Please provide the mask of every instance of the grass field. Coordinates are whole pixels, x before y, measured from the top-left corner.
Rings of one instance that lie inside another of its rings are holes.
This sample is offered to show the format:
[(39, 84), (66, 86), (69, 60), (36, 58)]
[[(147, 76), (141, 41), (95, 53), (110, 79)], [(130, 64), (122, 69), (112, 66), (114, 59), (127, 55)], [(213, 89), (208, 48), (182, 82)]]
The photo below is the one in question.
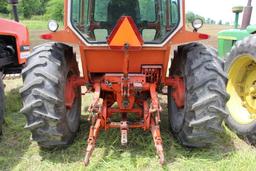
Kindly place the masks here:
[[(97, 147), (93, 155), (91, 163), (86, 170), (185, 170), (228, 170), (232, 171), (237, 170), (254, 170), (256, 166), (256, 150), (242, 141), (227, 129), (225, 133), (221, 136), (221, 141), (209, 148), (203, 149), (187, 149), (179, 145), (170, 133), (168, 129), (167, 116), (167, 110), (166, 105), (163, 105), (164, 111), (162, 114), (163, 122), (161, 127), (167, 164), (162, 167), (158, 164), (158, 160), (155, 154), (155, 151), (150, 132), (144, 132), (141, 130), (131, 130), (129, 133), (129, 146), (124, 148), (120, 144), (120, 130), (111, 130), (108, 132), (101, 131), (98, 141)], [(7, 86), (6, 93), (6, 107), (7, 111), (6, 124), (4, 127), (4, 135), (1, 140), (0, 145), (0, 170), (25, 170), (29, 171), (34, 170), (53, 170), (84, 170), (83, 161), (85, 147), (89, 124), (86, 120), (84, 116), (82, 117), (80, 131), (73, 145), (64, 150), (43, 151), (39, 149), (36, 143), (30, 140), (30, 135), (29, 131), (23, 129), (25, 122), (25, 117), (18, 112), (21, 107), (20, 97), (18, 93), (18, 88), (22, 85), (21, 80), (5, 80)], [(83, 98), (83, 110), (87, 106), (91, 96), (90, 94)], [(161, 96), (161, 100), (163, 104), (167, 101), (165, 97)]]
[[(211, 147), (203, 149), (188, 149), (179, 145), (168, 130), (166, 101), (166, 97), (160, 96), (161, 102), (163, 103), (162, 122), (161, 128), (164, 145), (166, 159), (166, 163), (163, 167), (158, 164), (158, 160), (155, 154), (155, 149), (150, 132), (145, 132), (141, 130), (133, 130), (129, 131), (128, 139), (129, 144), (126, 148), (120, 145), (120, 130), (111, 130), (107, 132), (101, 131), (90, 165), (85, 169), (83, 165), (84, 152), (86, 147), (86, 141), (88, 134), (89, 123), (86, 120), (86, 115), (82, 117), (80, 130), (73, 145), (66, 149), (62, 150), (44, 151), (39, 149), (36, 143), (30, 140), (30, 132), (23, 129), (25, 122), (24, 116), (18, 112), (22, 105), (18, 90), (22, 84), (21, 78), (13, 80), (5, 80), (6, 88), (6, 123), (4, 127), (4, 135), (0, 141), (0, 171), (15, 170), (38, 171), (87, 170), (139, 170), (153, 170), (157, 170), (212, 171), (218, 170), (223, 171), (236, 171), (255, 170), (256, 166), (256, 150), (253, 146), (248, 145), (227, 129), (221, 137), (220, 141)], [(219, 26), (207, 26), (201, 31), (212, 35), (212, 40), (204, 42), (216, 47), (216, 38), (217, 32), (223, 28)], [(46, 30), (34, 29), (31, 32), (31, 36), (32, 46), (42, 42), (36, 37)], [(89, 94), (83, 97), (83, 113), (86, 114), (85, 109), (93, 95)]]

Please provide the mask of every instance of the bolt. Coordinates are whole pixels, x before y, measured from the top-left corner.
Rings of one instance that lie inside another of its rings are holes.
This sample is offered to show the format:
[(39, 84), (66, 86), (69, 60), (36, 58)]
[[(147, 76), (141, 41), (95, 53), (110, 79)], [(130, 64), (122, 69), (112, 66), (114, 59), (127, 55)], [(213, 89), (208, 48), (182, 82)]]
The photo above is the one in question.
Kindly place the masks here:
[(255, 86), (251, 86), (253, 87), (250, 87), (249, 91), (250, 95), (254, 97), (255, 99), (256, 95), (256, 87)]
[(129, 49), (129, 44), (127, 43), (125, 43), (124, 46), (125, 49)]
[(105, 83), (108, 87), (112, 87), (112, 83), (106, 80)]

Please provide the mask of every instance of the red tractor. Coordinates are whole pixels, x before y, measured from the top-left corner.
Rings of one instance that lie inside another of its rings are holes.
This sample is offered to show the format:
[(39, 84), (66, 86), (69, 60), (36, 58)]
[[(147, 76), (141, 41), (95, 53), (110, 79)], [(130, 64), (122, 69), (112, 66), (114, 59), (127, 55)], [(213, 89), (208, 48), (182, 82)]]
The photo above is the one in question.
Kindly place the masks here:
[[(162, 108), (158, 97), (163, 86), (169, 86), (168, 97), (168, 112), (170, 127), (173, 134), (184, 145), (190, 147), (203, 147), (214, 143), (218, 134), (222, 131), (222, 122), (226, 117), (225, 106), (228, 96), (225, 90), (227, 78), (223, 70), (223, 63), (217, 56), (217, 51), (198, 43), (187, 43), (207, 39), (209, 35), (201, 34), (196, 32), (202, 25), (201, 19), (194, 22), (195, 32), (190, 32), (185, 29), (186, 22), (185, 15), (185, 0), (64, 0), (64, 29), (58, 31), (58, 24), (54, 21), (49, 21), (49, 29), (53, 32), (41, 35), (42, 38), (53, 41), (35, 48), (28, 59), (26, 66), (22, 72), (24, 86), (20, 91), (24, 106), (21, 110), (27, 118), (26, 128), (31, 130), (33, 140), (37, 141), (40, 147), (47, 148), (64, 147), (72, 143), (79, 127), (81, 110), (81, 86), (86, 86), (88, 90), (94, 93), (94, 97), (88, 110), (91, 123), (84, 163), (87, 165), (96, 145), (97, 137), (101, 129), (106, 130), (113, 128), (120, 129), (121, 137), (121, 144), (126, 145), (128, 132), (135, 128), (151, 131), (158, 156), (161, 164), (164, 163), (164, 153), (160, 131), (161, 116)], [(71, 45), (77, 45), (80, 50), (80, 55), (76, 56)], [(82, 69), (80, 74), (77, 59), (81, 60)]]
[(4, 90), (3, 79), (5, 74), (16, 74), (21, 72), (23, 64), (26, 62), (26, 58), (29, 56), (30, 48), (29, 36), (27, 28), (18, 22), (17, 10), (16, 9), (17, 0), (11, 0), (9, 1), (13, 6), (13, 10), (15, 18), (16, 21), (13, 21), (4, 19), (0, 19), (0, 74), (0, 134), (2, 134), (2, 126), (4, 118)]

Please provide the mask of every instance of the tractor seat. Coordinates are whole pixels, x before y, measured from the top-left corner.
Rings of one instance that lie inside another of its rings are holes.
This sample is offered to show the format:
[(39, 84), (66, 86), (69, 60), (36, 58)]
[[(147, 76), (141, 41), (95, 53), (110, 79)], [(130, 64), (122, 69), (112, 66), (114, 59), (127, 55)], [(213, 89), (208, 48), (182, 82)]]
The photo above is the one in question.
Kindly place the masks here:
[(108, 5), (108, 11), (107, 22), (110, 27), (111, 25), (111, 32), (118, 20), (121, 16), (131, 16), (136, 24), (140, 23), (140, 11), (139, 4), (138, 0), (110, 0), (109, 4)]

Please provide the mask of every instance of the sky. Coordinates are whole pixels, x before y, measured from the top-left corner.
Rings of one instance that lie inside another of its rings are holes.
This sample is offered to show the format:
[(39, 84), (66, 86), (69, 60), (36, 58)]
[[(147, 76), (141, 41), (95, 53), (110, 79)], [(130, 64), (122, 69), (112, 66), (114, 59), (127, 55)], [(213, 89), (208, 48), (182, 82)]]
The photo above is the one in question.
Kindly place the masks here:
[[(213, 19), (218, 22), (218, 21), (222, 20), (224, 22), (222, 23), (229, 22), (234, 22), (235, 15), (232, 12), (232, 7), (237, 6), (246, 6), (248, 1), (249, 0), (186, 0), (186, 11), (191, 11), (195, 13), (205, 17), (205, 18), (209, 18)], [(256, 0), (252, 0), (252, 5), (254, 9), (251, 22), (252, 24), (256, 24)], [(240, 15), (240, 24), (242, 19), (242, 15)]]

